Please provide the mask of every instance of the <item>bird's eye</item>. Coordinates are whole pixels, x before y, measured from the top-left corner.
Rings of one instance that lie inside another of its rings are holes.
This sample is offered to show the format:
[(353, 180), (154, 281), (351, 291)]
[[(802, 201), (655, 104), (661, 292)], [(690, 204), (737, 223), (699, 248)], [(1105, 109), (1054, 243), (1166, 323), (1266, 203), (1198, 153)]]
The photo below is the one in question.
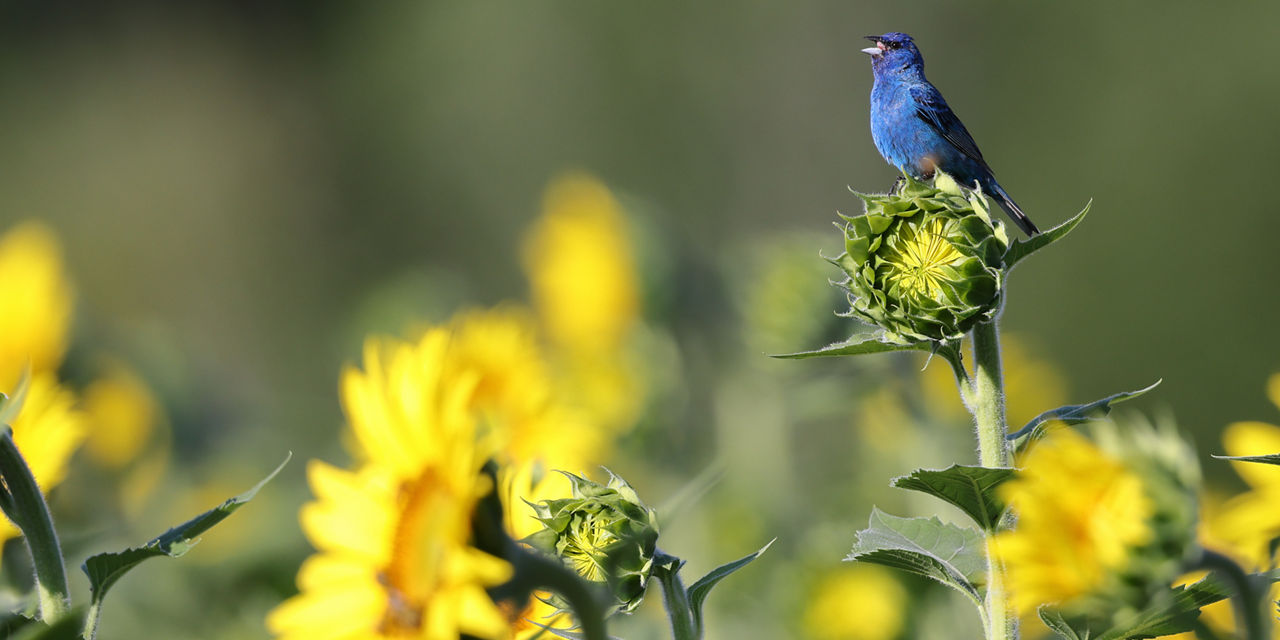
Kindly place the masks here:
[(886, 47), (890, 49), (897, 49), (901, 47), (901, 43), (893, 41), (885, 42)]

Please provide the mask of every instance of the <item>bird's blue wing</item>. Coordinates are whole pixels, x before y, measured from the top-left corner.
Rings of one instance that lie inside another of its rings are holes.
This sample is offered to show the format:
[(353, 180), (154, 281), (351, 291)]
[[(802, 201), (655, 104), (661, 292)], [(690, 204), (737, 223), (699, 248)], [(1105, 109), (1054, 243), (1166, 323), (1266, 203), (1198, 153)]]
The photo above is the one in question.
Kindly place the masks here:
[(911, 87), (910, 94), (916, 105), (917, 115), (934, 129), (946, 140), (965, 155), (990, 171), (981, 153), (971, 135), (949, 107), (941, 95), (932, 85), (924, 84)]

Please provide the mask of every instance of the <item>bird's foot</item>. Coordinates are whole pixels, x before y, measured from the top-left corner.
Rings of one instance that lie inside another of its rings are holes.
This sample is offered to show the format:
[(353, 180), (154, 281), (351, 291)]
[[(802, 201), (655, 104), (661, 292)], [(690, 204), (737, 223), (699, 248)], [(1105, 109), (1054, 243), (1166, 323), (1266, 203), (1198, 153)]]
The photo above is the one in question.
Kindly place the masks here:
[(890, 194), (898, 194), (905, 182), (905, 178), (900, 174), (895, 180), (892, 185), (889, 191)]

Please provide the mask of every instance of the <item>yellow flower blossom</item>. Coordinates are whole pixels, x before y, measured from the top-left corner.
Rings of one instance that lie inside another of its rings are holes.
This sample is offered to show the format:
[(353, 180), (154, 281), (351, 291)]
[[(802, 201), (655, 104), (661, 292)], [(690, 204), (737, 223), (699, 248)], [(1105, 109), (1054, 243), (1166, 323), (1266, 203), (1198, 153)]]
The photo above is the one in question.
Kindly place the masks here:
[(549, 339), (559, 347), (574, 350), (609, 351), (617, 349), (636, 320), (639, 306), (638, 286), (634, 260), (621, 207), (607, 187), (595, 178), (585, 174), (571, 173), (553, 182), (544, 194), (543, 215), (530, 231), (525, 246), (525, 266), (531, 282), (533, 300)]
[(501, 452), (511, 461), (540, 460), (546, 469), (580, 470), (585, 465), (598, 463), (605, 458), (610, 442), (582, 407), (568, 405), (564, 400), (573, 394), (557, 389), (544, 348), (539, 344), (537, 326), (529, 312), (515, 306), (459, 313), (450, 324), (452, 339), (445, 361), (445, 375), (454, 376), (469, 373), (479, 377), (471, 406), (491, 428)]
[(52, 231), (39, 222), (24, 222), (0, 237), (0, 282), (4, 282), (4, 295), (0, 296), (0, 389), (11, 390), (27, 367), (36, 373), (52, 371), (59, 367), (66, 349), (72, 310), (72, 291), (64, 272), (60, 246)]
[(93, 426), (86, 444), (86, 452), (98, 465), (110, 469), (120, 469), (132, 462), (148, 443), (162, 416), (159, 404), (147, 385), (123, 364), (111, 363), (102, 375), (91, 382), (82, 392), (82, 406)]
[[(1199, 530), (1200, 543), (1204, 546), (1230, 555), (1243, 564), (1245, 570), (1258, 571), (1272, 567), (1274, 559), (1270, 556), (1270, 541), (1280, 535), (1280, 512), (1275, 508), (1280, 502), (1280, 467), (1232, 460), (1231, 465), (1249, 486), (1249, 490), (1224, 500), (1206, 500)], [(1280, 426), (1257, 421), (1233, 422), (1224, 431), (1222, 439), (1226, 454), (1230, 456), (1248, 456), (1280, 453)], [(1220, 602), (1205, 608), (1202, 619), (1214, 629), (1230, 633), (1236, 628), (1230, 603)], [(1269, 399), (1280, 409), (1280, 374), (1274, 374), (1268, 378), (1266, 391)], [(1280, 599), (1280, 587), (1272, 587), (1270, 601)], [(1273, 629), (1272, 638), (1280, 640), (1280, 624)], [(1191, 640), (1192, 634), (1184, 634), (1173, 638)]]
[(542, 217), (529, 229), (524, 248), (524, 264), (531, 286), (531, 296), (540, 324), (556, 356), (557, 374), (566, 377), (577, 401), (592, 412), (598, 423), (616, 430), (630, 426), (640, 409), (645, 383), (629, 342), (639, 321), (639, 282), (623, 209), (608, 188), (593, 176), (573, 172), (554, 181), (545, 192)]
[(343, 375), (343, 405), (364, 463), (355, 471), (345, 471), (315, 460), (308, 467), (308, 479), (317, 499), (304, 506), (301, 516), (303, 530), (318, 552), (306, 561), (297, 576), (301, 593), (272, 611), (266, 624), (280, 638), (332, 639), (417, 638), (428, 640), (455, 640), (461, 633), (490, 640), (510, 637), (510, 622), (484, 591), (510, 578), (510, 565), (469, 545), (471, 519), (479, 498), (494, 488), (479, 468), (496, 453), (495, 439), (484, 435), (482, 421), (473, 408), (481, 380), (476, 373), (447, 374), (447, 357), (454, 338), (447, 329), (432, 329), (414, 344), (371, 340), (366, 349), (363, 370), (349, 369)]
[(994, 548), (1005, 567), (1012, 603), (1024, 615), (1047, 603), (1067, 603), (1102, 586), (1108, 575), (1126, 566), (1130, 549), (1148, 541), (1153, 534), (1147, 521), (1154, 509), (1138, 474), (1073, 430), (1059, 429), (1031, 449), (1019, 477), (1000, 487), (1001, 496), (1018, 513), (1018, 527), (995, 536)]
[[(414, 343), (379, 338), (366, 341), (361, 368), (349, 367), (343, 372), (340, 389), (358, 469), (346, 472), (315, 461), (308, 472), (317, 500), (303, 508), (303, 530), (319, 552), (299, 572), (300, 595), (275, 610), (267, 621), (273, 632), (285, 638), (440, 638), (461, 633), (486, 638), (525, 638), (541, 631), (531, 620), (565, 626), (568, 622), (546, 618), (555, 611), (541, 603), (493, 603), (483, 591), (509, 577), (510, 566), (467, 545), (471, 514), (479, 497), (492, 488), (478, 470), (487, 459), (500, 462), (498, 482), (510, 535), (517, 539), (541, 528), (524, 502), (557, 497), (562, 490), (549, 468), (577, 469), (599, 460), (606, 440), (581, 412), (562, 405), (532, 314), (515, 306), (461, 313), (445, 326), (430, 328)], [(336, 621), (330, 608), (344, 597), (358, 604), (356, 620)]]
[[(1251, 568), (1260, 569), (1271, 565), (1269, 541), (1280, 535), (1280, 511), (1274, 506), (1280, 503), (1280, 467), (1232, 460), (1232, 466), (1248, 485), (1249, 490), (1229, 499), (1205, 518), (1201, 531), (1201, 538), (1205, 545), (1234, 555)], [(1232, 423), (1223, 431), (1223, 445), (1228, 456), (1266, 455), (1280, 453), (1280, 427), (1263, 422), (1249, 421)], [(1280, 374), (1274, 374), (1268, 380), (1268, 395), (1280, 408)]]
[[(61, 483), (67, 472), (69, 459), (86, 435), (84, 416), (75, 408), (76, 399), (74, 393), (60, 386), (53, 374), (48, 372), (35, 375), (31, 380), (20, 411), (12, 425), (14, 442), (21, 453), (42, 491), (47, 492)], [(0, 543), (19, 535), (19, 531), (6, 519), (0, 518)]]
[(804, 637), (816, 640), (891, 640), (899, 636), (904, 627), (908, 597), (905, 589), (888, 570), (869, 564), (858, 564), (832, 573), (821, 579), (808, 600), (802, 621)]

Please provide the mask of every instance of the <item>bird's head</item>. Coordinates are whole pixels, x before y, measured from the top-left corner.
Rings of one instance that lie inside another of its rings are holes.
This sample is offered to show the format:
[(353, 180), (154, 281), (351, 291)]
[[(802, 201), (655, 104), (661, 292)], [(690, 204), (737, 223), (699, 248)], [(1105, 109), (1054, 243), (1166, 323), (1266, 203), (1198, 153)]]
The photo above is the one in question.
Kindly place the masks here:
[(876, 72), (896, 70), (903, 68), (922, 67), (923, 60), (911, 36), (904, 33), (890, 32), (877, 36), (865, 36), (866, 39), (875, 43), (874, 47), (860, 50), (871, 56), (873, 68)]

